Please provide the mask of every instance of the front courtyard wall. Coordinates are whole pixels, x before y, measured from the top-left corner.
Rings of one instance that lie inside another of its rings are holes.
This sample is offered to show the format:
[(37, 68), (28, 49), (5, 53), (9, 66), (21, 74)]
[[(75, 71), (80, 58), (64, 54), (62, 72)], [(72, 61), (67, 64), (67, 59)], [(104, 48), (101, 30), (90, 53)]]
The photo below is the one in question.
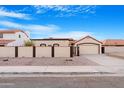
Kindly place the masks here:
[(0, 57), (15, 57), (15, 47), (0, 47)]
[(54, 47), (54, 51), (55, 57), (70, 57), (70, 47)]
[(72, 57), (72, 48), (70, 47), (0, 47), (0, 57)]
[(52, 51), (51, 47), (36, 47), (36, 57), (51, 57), (51, 53)]
[(18, 57), (33, 57), (33, 47), (18, 47)]

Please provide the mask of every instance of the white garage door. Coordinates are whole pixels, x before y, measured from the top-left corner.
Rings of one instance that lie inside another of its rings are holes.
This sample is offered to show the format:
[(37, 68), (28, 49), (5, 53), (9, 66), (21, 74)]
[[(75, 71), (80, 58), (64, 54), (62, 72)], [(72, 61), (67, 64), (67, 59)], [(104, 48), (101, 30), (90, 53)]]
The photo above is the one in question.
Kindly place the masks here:
[(79, 53), (82, 54), (98, 54), (99, 52), (99, 46), (94, 44), (81, 44), (83, 45), (79, 45)]

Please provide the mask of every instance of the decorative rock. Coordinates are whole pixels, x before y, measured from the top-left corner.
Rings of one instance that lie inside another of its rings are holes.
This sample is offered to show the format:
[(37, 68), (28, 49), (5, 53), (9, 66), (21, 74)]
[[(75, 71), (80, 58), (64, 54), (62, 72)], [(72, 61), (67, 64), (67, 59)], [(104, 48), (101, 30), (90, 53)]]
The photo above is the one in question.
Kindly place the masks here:
[(8, 61), (8, 59), (4, 59), (3, 61)]

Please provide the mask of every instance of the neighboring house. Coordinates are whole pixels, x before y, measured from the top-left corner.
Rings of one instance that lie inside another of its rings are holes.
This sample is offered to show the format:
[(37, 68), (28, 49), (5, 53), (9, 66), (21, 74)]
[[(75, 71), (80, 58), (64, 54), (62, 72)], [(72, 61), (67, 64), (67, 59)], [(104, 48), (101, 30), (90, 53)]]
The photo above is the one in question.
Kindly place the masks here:
[(0, 30), (0, 46), (24, 46), (24, 42), (28, 40), (30, 40), (29, 37), (24, 31), (20, 30)]
[(87, 36), (75, 42), (75, 46), (77, 46), (79, 50), (76, 51), (79, 51), (79, 55), (84, 54), (101, 54), (101, 49), (102, 43), (94, 38), (90, 36)]
[(73, 45), (73, 42), (74, 40), (70, 38), (48, 38), (44, 39), (31, 39), (31, 41), (33, 41), (35, 46), (68, 46)]
[(124, 40), (122, 39), (108, 39), (101, 42), (103, 43), (102, 47), (102, 53), (107, 53), (120, 52), (124, 52)]

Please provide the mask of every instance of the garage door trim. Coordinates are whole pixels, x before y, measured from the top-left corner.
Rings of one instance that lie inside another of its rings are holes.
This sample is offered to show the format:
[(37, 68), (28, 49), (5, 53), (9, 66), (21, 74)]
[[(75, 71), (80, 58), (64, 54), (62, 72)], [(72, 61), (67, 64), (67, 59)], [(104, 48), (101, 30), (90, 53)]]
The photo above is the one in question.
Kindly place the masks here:
[(92, 43), (81, 43), (76, 45), (78, 46), (76, 47), (79, 47), (79, 45), (89, 44), (98, 45), (98, 54), (100, 54), (100, 44)]

